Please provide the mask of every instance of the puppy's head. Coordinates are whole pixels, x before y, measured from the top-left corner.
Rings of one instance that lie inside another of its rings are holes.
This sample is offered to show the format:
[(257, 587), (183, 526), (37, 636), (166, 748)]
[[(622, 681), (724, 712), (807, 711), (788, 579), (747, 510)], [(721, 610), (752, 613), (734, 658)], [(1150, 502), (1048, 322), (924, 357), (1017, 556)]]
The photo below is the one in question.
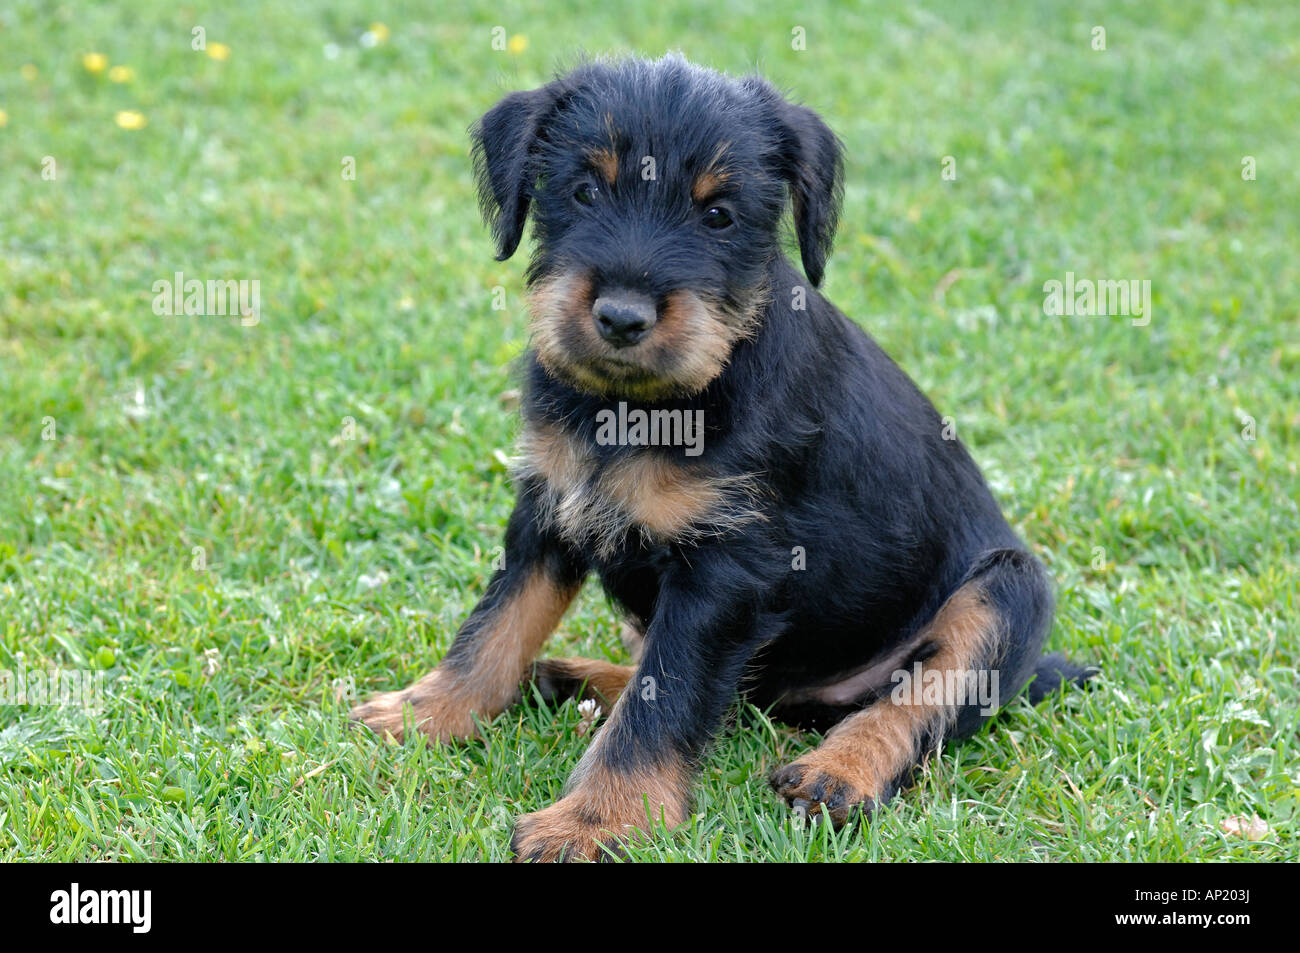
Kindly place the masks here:
[(536, 246), (529, 272), (533, 343), (545, 369), (587, 392), (650, 399), (696, 393), (722, 372), (736, 343), (752, 333), (767, 297), (767, 270), (780, 251), (779, 228), (786, 205), (791, 205), (805, 273), (813, 285), (820, 283), (838, 215), (842, 175), (841, 147), (832, 133), (812, 111), (790, 103), (761, 78), (734, 80), (673, 57), (588, 64), (537, 90), (510, 94), (472, 129), (483, 213), (493, 229), (501, 261), (515, 253), (531, 209)]

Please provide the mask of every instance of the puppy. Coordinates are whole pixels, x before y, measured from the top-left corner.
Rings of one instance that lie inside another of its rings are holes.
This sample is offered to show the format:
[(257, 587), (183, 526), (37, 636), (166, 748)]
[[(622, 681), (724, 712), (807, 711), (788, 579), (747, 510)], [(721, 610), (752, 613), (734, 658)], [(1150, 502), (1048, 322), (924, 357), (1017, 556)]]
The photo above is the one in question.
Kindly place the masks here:
[[(441, 663), (414, 685), (360, 704), (353, 718), (399, 738), (410, 723), (436, 740), (465, 738), (523, 695), (593, 697), (608, 714), (560, 801), (516, 823), (511, 847), (519, 860), (600, 858), (656, 824), (671, 828), (687, 818), (692, 777), (703, 751), (738, 695), (794, 723), (831, 729), (822, 744), (771, 775), (776, 793), (797, 812), (824, 812), (835, 824), (882, 806), (906, 783), (925, 751), (967, 734), (1031, 680), (1034, 700), (1085, 673), (1062, 658), (1041, 656), (1053, 605), (1048, 577), (1005, 521), (977, 467), (916, 386), (865, 333), (818, 293), (839, 215), (843, 173), (842, 146), (819, 117), (758, 78), (732, 79), (671, 56), (662, 59), (589, 63), (539, 89), (508, 95), (472, 129), (481, 201), (502, 261), (515, 252), (531, 212), (536, 246), (527, 275), (531, 324), (516, 505), (506, 530), (505, 559)], [(533, 661), (592, 572), (625, 613), (635, 667), (578, 659)], [(782, 254), (781, 224), (790, 209), (803, 273)]]

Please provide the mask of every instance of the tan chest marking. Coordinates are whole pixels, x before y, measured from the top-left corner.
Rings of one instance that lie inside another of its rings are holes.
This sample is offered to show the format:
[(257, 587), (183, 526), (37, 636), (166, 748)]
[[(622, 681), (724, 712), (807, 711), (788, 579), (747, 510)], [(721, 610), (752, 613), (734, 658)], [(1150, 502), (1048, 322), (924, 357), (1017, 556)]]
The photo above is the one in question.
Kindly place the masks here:
[(517, 476), (542, 478), (545, 485), (542, 495), (543, 519), (554, 525), (565, 538), (578, 545), (592, 545), (602, 557), (610, 555), (631, 533), (637, 532), (650, 542), (686, 542), (721, 534), (741, 524), (762, 517), (756, 506), (757, 484), (752, 476), (712, 477), (656, 453), (638, 452), (602, 467), (580, 440), (550, 425), (527, 428), (521, 439)]

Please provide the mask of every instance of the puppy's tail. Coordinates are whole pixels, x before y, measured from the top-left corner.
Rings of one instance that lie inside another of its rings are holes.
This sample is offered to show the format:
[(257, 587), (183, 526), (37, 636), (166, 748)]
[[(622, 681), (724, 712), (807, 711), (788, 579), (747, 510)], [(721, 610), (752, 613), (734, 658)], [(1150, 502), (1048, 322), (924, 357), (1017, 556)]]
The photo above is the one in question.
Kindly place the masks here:
[(1083, 667), (1070, 662), (1061, 652), (1041, 657), (1034, 670), (1034, 677), (1027, 689), (1027, 695), (1031, 704), (1037, 704), (1050, 695), (1054, 694), (1066, 683), (1083, 687), (1088, 680), (1100, 671), (1094, 667)]

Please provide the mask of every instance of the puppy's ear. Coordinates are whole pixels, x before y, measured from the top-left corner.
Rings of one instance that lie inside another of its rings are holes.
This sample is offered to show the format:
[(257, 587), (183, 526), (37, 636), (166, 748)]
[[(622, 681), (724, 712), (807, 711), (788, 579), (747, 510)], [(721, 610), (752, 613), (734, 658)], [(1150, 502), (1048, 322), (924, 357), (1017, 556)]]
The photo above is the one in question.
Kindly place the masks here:
[(821, 283), (826, 261), (831, 251), (843, 197), (843, 146), (814, 110), (788, 102), (771, 84), (755, 79), (752, 85), (774, 113), (779, 153), (790, 191), (796, 232), (805, 274), (815, 287)]
[(513, 255), (521, 239), (538, 172), (534, 161), (535, 147), (546, 120), (553, 111), (559, 96), (556, 83), (535, 90), (512, 93), (487, 112), (471, 129), (473, 144), (472, 153), (481, 210), (492, 231), (498, 249), (497, 260), (505, 260)]

